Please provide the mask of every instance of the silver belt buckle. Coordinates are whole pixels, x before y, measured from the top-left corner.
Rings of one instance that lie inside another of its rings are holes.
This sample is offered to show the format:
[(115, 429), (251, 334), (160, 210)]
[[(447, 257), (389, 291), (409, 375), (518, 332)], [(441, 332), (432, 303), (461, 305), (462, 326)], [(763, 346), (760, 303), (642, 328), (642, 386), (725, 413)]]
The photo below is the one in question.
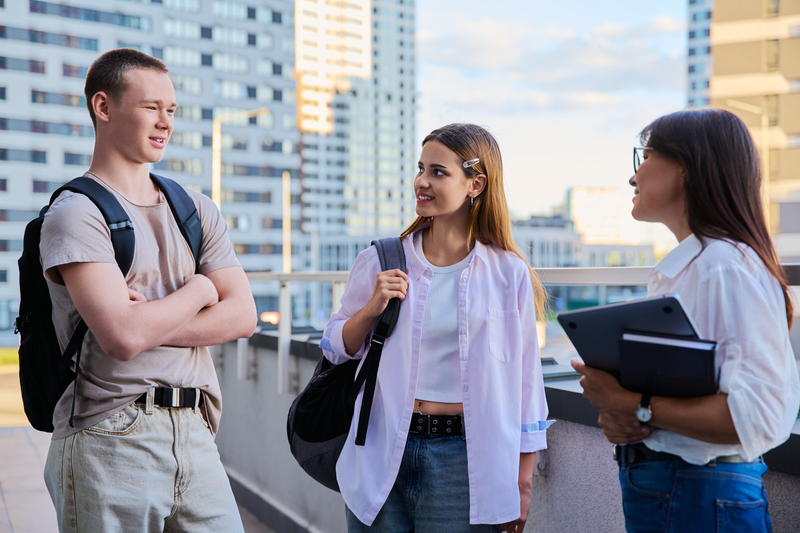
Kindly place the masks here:
[(181, 406), (181, 400), (182, 400), (181, 396), (182, 390), (179, 388), (173, 388), (172, 391), (172, 403), (171, 407), (177, 407)]

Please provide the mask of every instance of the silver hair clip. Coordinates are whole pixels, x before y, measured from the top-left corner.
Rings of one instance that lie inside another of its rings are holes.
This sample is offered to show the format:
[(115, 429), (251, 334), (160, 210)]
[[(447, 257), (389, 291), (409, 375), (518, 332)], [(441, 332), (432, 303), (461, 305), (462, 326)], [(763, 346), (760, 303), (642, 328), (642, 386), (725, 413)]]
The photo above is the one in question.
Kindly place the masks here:
[(480, 162), (480, 158), (476, 158), (464, 162), (462, 163), (462, 167), (466, 169), (472, 167), (476, 165)]

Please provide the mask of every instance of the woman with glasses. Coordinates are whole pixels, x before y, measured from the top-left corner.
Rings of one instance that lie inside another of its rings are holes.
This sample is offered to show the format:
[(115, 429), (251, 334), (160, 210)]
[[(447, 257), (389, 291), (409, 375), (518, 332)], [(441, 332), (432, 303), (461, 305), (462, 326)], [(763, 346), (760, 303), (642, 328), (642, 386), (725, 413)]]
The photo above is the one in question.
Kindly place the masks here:
[(716, 366), (719, 373), (719, 391), (715, 395), (693, 398), (648, 397), (622, 388), (614, 376), (574, 361), (573, 366), (580, 373), (584, 394), (600, 412), (599, 422), (607, 439), (615, 444), (627, 531), (759, 532), (772, 530), (761, 478), (767, 469), (760, 456), (788, 439), (798, 414), (800, 392), (797, 366), (788, 337), (793, 314), (787, 283), (768, 233), (763, 206), (759, 157), (748, 130), (739, 118), (724, 110), (694, 110), (674, 113), (657, 119), (639, 134), (643, 148), (634, 149), (633, 218), (667, 225), (680, 244), (657, 265), (650, 276), (648, 292), (653, 295), (678, 293), (695, 321), (700, 338), (717, 341)]
[[(471, 124), (452, 124), (433, 131), (424, 140), (414, 185), (417, 219), (401, 234), (408, 270), (382, 272), (374, 246), (360, 253), (353, 266), (338, 311), (332, 315), (320, 344), (326, 357), (335, 364), (366, 355), (371, 328), (392, 297), (402, 300), (394, 333), (386, 339), (380, 363), (365, 445), (355, 445), (356, 417), (336, 466), (338, 484), (347, 507), (348, 532), (489, 532), (499, 530), (521, 533), (528, 516), (535, 451), (546, 449), (547, 410), (536, 331), (536, 315), (541, 313), (545, 299), (543, 288), (513, 242), (503, 183), (502, 162), (498, 144), (489, 131)], [(360, 395), (354, 411), (360, 412)]]

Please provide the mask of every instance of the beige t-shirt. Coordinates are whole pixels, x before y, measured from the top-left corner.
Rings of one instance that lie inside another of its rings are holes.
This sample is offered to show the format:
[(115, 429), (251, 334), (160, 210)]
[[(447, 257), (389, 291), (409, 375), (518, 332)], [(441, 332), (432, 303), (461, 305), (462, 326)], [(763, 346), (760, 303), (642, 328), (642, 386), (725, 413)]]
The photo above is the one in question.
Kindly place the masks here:
[[(218, 427), (222, 405), (219, 383), (208, 348), (162, 346), (143, 352), (126, 362), (107, 356), (90, 330), (83, 340), (73, 429), (69, 424), (73, 398), (73, 384), (68, 387), (55, 409), (53, 439), (63, 438), (95, 424), (120, 411), (151, 387), (197, 387), (205, 392), (204, 412), (213, 433)], [(53, 305), (53, 320), (61, 349), (64, 350), (79, 321), (79, 316), (66, 288), (53, 267), (76, 262), (95, 262), (116, 263), (109, 230), (99, 209), (86, 196), (66, 191), (47, 210), (41, 233), (40, 254)], [(129, 216), (134, 228), (135, 250), (132, 266), (126, 277), (127, 286), (141, 293), (150, 301), (164, 297), (182, 287), (184, 278), (196, 272), (194, 258), (162, 193), (159, 204), (147, 206), (133, 204), (100, 180), (95, 179), (114, 194)], [(239, 265), (227, 234), (227, 227), (219, 211), (210, 199), (202, 194), (187, 190), (199, 213), (203, 233), (199, 273), (205, 274), (223, 268)]]

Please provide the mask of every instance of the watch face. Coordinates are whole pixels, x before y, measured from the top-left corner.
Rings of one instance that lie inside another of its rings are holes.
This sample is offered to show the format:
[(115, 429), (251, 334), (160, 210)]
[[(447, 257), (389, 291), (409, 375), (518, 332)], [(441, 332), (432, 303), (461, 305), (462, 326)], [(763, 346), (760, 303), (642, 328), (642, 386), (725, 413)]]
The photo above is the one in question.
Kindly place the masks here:
[(636, 416), (639, 421), (643, 423), (647, 423), (651, 420), (652, 416), (652, 410), (648, 407), (639, 407), (636, 411)]

